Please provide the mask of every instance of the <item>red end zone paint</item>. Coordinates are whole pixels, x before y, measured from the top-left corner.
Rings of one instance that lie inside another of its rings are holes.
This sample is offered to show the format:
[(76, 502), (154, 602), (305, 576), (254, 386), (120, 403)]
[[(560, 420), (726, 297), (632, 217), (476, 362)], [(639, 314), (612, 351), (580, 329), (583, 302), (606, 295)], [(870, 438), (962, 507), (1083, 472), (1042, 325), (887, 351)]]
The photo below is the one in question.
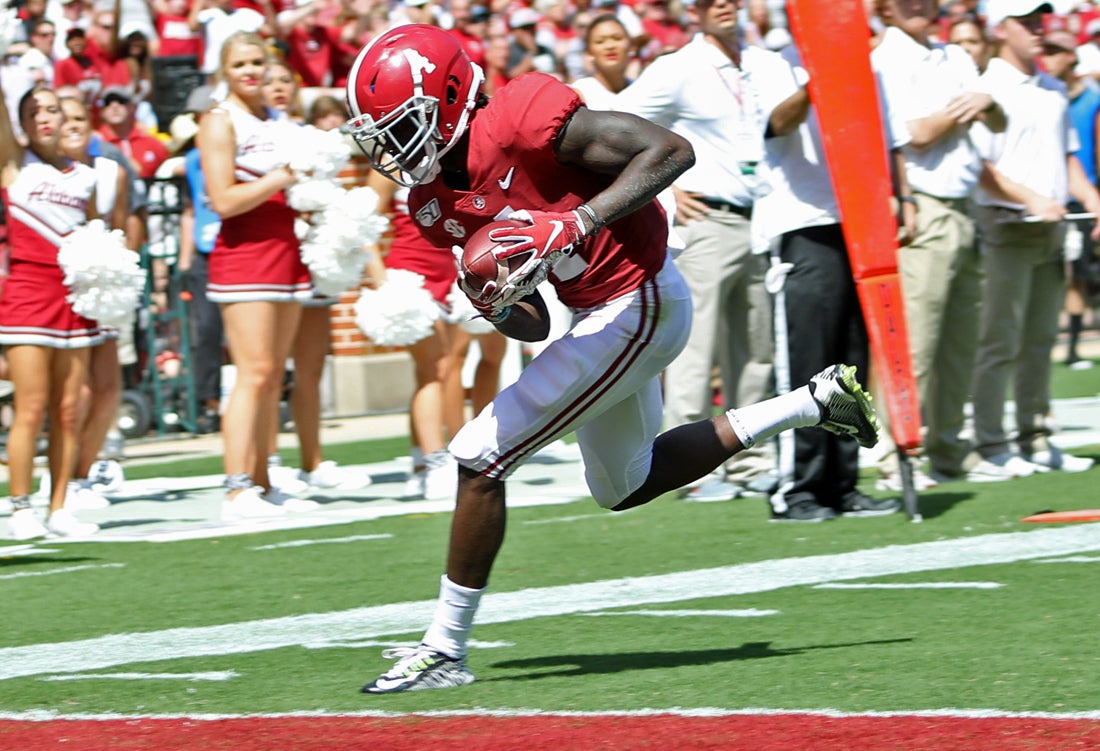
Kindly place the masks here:
[(909, 751), (1053, 751), (1100, 748), (1100, 720), (1016, 717), (984, 718), (904, 716), (840, 717), (805, 714), (741, 715), (715, 717), (591, 715), (536, 715), (520, 717), (428, 717), (412, 715), (392, 718), (331, 717), (240, 718), (215, 720), (163, 719), (0, 721), (0, 748), (27, 751), (64, 748), (97, 751), (200, 749), (207, 751), (254, 751), (277, 748), (298, 751), (390, 751), (483, 751), (509, 749), (528, 751), (590, 751), (594, 749), (670, 749), (678, 751), (713, 749), (868, 751), (905, 749)]

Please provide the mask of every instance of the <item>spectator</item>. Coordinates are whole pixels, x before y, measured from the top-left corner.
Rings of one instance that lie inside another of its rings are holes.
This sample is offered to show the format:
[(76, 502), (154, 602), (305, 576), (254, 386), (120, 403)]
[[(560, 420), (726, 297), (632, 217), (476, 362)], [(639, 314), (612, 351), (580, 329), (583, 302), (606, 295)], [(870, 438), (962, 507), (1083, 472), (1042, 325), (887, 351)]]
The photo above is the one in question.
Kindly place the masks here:
[(286, 43), (288, 49), (287, 60), (291, 69), (301, 77), (300, 85), (307, 87), (332, 86), (332, 71), (337, 54), (341, 33), (341, 28), (322, 24), (319, 15), (329, 4), (329, 0), (314, 0), (306, 4), (280, 13), (277, 17), (278, 34)]
[[(1049, 441), (1051, 351), (1064, 298), (1064, 284), (1061, 257), (1067, 199), (1073, 194), (1090, 212), (1100, 212), (1100, 198), (1074, 154), (1079, 145), (1069, 117), (1064, 84), (1037, 69), (1035, 57), (1042, 50), (1043, 14), (1052, 10), (1048, 2), (1026, 3), (991, 0), (986, 11), (1000, 48), (980, 81), (1003, 107), (1009, 121), (1004, 134), (989, 135), (980, 125), (974, 129), (985, 165), (977, 198), (985, 280), (977, 357), (973, 389), (976, 445), (985, 460), (1018, 477), (1052, 469), (1080, 471), (1091, 467), (1093, 460), (1067, 455)], [(1016, 405), (1016, 451), (1004, 427), (1004, 409), (1010, 377)], [(1095, 225), (1090, 235), (1095, 240), (1099, 233)]]
[[(660, 417), (659, 375), (687, 338), (691, 313), (688, 289), (667, 257), (664, 214), (652, 199), (693, 162), (688, 141), (637, 117), (586, 109), (571, 88), (537, 72), (513, 81), (490, 100), (480, 96), (480, 77), (451, 36), (424, 26), (387, 31), (362, 52), (348, 92), (355, 138), (370, 149), (374, 167), (410, 187), (409, 208), (423, 235), (439, 246), (470, 237), (510, 209), (525, 208), (532, 243), (503, 243), (535, 263), (513, 279), (518, 287), (462, 283), (472, 303), (503, 333), (536, 341), (548, 333), (540, 296), (532, 293), (537, 279), (547, 273), (563, 302), (578, 311), (573, 328), (531, 361), (518, 378), (452, 439), (449, 449), (459, 463), (458, 491), (448, 561), (435, 616), (418, 647), (386, 651), (396, 664), (362, 690), (373, 694), (459, 686), (475, 680), (465, 661), (472, 624), (504, 537), (507, 510), (505, 480), (524, 460), (555, 439), (576, 431), (592, 496), (605, 508), (619, 510), (640, 506), (712, 469), (737, 451), (784, 428), (819, 423), (841, 405), (862, 424), (865, 442), (874, 443), (873, 416), (848, 369), (837, 366), (795, 394), (658, 434)], [(424, 93), (439, 102), (439, 122), (423, 120), (405, 101), (396, 110), (413, 116), (388, 117), (410, 74), (409, 51), (430, 54), (436, 69), (424, 78)], [(428, 138), (428, 149), (405, 150), (405, 139)], [(382, 133), (401, 133), (404, 139), (378, 138)]]
[[(777, 388), (782, 394), (840, 356), (867, 372), (869, 342), (819, 128), (806, 85), (809, 77), (794, 46), (787, 49), (777, 62), (755, 68), (766, 125), (766, 159), (764, 175), (772, 189), (755, 203), (752, 229), (758, 243), (771, 243), (777, 338), (787, 346), (777, 353)], [(840, 515), (860, 517), (893, 513), (901, 507), (898, 499), (874, 500), (859, 490), (859, 447), (851, 438), (796, 428), (792, 447), (781, 437), (779, 487), (772, 499), (773, 519), (800, 522), (820, 522)], [(886, 127), (887, 143), (895, 149), (901, 139)], [(912, 206), (906, 205), (906, 213), (899, 213), (899, 221), (912, 220)], [(899, 181), (898, 194), (909, 196), (904, 181)]]
[[(96, 322), (74, 313), (56, 256), (63, 237), (96, 215), (93, 201), (96, 181), (93, 169), (73, 163), (59, 151), (63, 115), (55, 93), (38, 88), (21, 96), (17, 114), (28, 143), (25, 149), (16, 141), (6, 104), (0, 96), (0, 186), (4, 191), (11, 268), (0, 301), (0, 337), (16, 396), (14, 419), (8, 433), (7, 450), (13, 512), (8, 523), (11, 537), (23, 540), (47, 535), (86, 536), (99, 530), (95, 524), (81, 522), (64, 506), (76, 457), (80, 390), (87, 374), (90, 348), (104, 340)], [(29, 499), (38, 432), (48, 415), (51, 488), (49, 512), (45, 525), (34, 515)]]
[(60, 59), (55, 67), (55, 87), (75, 86), (79, 90), (83, 103), (90, 105), (97, 101), (102, 86), (101, 75), (98, 67), (86, 53), (86, 33), (81, 27), (72, 27), (67, 33), (66, 45), (70, 56)]
[(537, 28), (541, 18), (539, 13), (530, 8), (520, 7), (509, 15), (508, 25), (511, 32), (510, 52), (506, 72), (507, 79), (511, 80), (527, 72), (536, 71), (548, 74), (560, 74), (557, 60), (551, 48), (540, 41)]
[(509, 36), (502, 32), (490, 31), (487, 37), (486, 44), (485, 91), (490, 94), (500, 91), (508, 82), (508, 64), (511, 53), (511, 41)]
[(663, 54), (677, 50), (690, 41), (691, 36), (671, 11), (669, 0), (640, 0), (638, 4), (644, 34), (648, 39), (642, 53), (647, 61)]
[(98, 132), (107, 142), (119, 147), (127, 155), (140, 178), (147, 179), (154, 177), (156, 170), (168, 156), (167, 148), (161, 140), (152, 135), (138, 124), (135, 117), (136, 105), (133, 93), (129, 88), (119, 87), (110, 87), (103, 90), (99, 103), (99, 113), (101, 124)]
[[(617, 108), (643, 116), (684, 136), (693, 145), (698, 160), (672, 185), (676, 201), (675, 230), (686, 246), (675, 262), (691, 289), (694, 314), (689, 342), (665, 372), (665, 424), (673, 428), (703, 419), (713, 413), (712, 366), (718, 363), (724, 409), (747, 405), (764, 399), (770, 393), (772, 372), (771, 306), (764, 284), (766, 257), (753, 252), (750, 236), (751, 206), (763, 187), (755, 169), (763, 154), (762, 116), (752, 71), (767, 54), (758, 47), (742, 47), (734, 0), (699, 0), (691, 11), (701, 30), (683, 49), (657, 59), (618, 97)], [(771, 492), (775, 465), (770, 446), (760, 445), (740, 453), (724, 471), (689, 491), (694, 500), (718, 500), (736, 497), (744, 485), (760, 478), (753, 488)]]
[(46, 17), (55, 23), (56, 36), (54, 40), (53, 55), (54, 59), (59, 61), (65, 58), (69, 53), (67, 42), (69, 37), (69, 32), (74, 29), (86, 30), (92, 22), (90, 12), (90, 4), (83, 0), (63, 0), (57, 5), (47, 7)]
[[(1076, 60), (1075, 41), (1071, 32), (1061, 30), (1048, 33), (1043, 40), (1043, 52), (1040, 60), (1045, 71), (1065, 83), (1070, 101), (1070, 113), (1080, 145), (1076, 155), (1090, 183), (1097, 186), (1097, 160), (1098, 156), (1096, 133), (1100, 108), (1100, 87), (1090, 84), (1075, 71)], [(1067, 287), (1065, 301), (1065, 311), (1068, 316), (1068, 335), (1066, 364), (1075, 370), (1092, 368), (1092, 360), (1079, 358), (1078, 345), (1087, 304), (1087, 289), (1094, 260), (1094, 244), (1088, 236), (1092, 220), (1078, 220), (1067, 226), (1067, 239), (1065, 247)], [(1084, 207), (1079, 201), (1071, 201), (1068, 206), (1069, 213), (1084, 212)]]
[[(899, 252), (898, 259), (913, 365), (925, 434), (923, 444), (931, 469), (931, 481), (920, 472), (914, 475), (918, 491), (936, 482), (967, 477), (973, 480), (1009, 479), (1001, 467), (982, 462), (963, 435), (980, 311), (982, 268), (968, 206), (983, 166), (971, 139), (971, 125), (981, 121), (997, 131), (1004, 130), (1004, 112), (979, 84), (979, 74), (971, 56), (958, 46), (933, 47), (928, 32), (934, 27), (937, 10), (934, 0), (913, 3), (880, 0), (880, 13), (887, 25), (881, 44), (872, 52), (872, 62), (881, 77), (888, 106), (902, 117), (909, 135), (904, 151), (905, 169), (914, 194), (917, 221), (916, 234)], [(880, 482), (889, 489), (901, 490), (900, 479), (892, 465)]]
[[(331, 341), (331, 307), (339, 301), (337, 297), (326, 297), (315, 294), (302, 303), (302, 312), (291, 350), (294, 372), (290, 408), (300, 449), (300, 469), (292, 479), (297, 481), (294, 485), (322, 488), (358, 489), (371, 484), (371, 478), (367, 473), (339, 467), (333, 460), (325, 460), (320, 436), (321, 420), (321, 381)], [(285, 61), (271, 60), (265, 74), (264, 99), (275, 112), (288, 114), (300, 107), (296, 74)], [(316, 501), (291, 497), (292, 484), (279, 481), (269, 466), (274, 492), (279, 494), (284, 510), (305, 511), (318, 507)], [(344, 107), (330, 97), (325, 96), (325, 103), (311, 110), (311, 115), (329, 111), (334, 103), (339, 107), (340, 118), (327, 117), (327, 123), (338, 126), (347, 120)], [(270, 437), (269, 455), (277, 458), (276, 443), (278, 422), (276, 418)], [(319, 128), (316, 119), (308, 119), (308, 124)]]
[(238, 32), (250, 32), (271, 36), (277, 26), (271, 0), (264, 0), (261, 6), (264, 10), (263, 14), (251, 8), (235, 6), (234, 0), (193, 0), (188, 17), (190, 28), (194, 31), (202, 33), (203, 43), (203, 56), (200, 69), (206, 75), (212, 77), (219, 67), (221, 60), (221, 48), (229, 37)]
[(981, 23), (971, 18), (964, 18), (953, 23), (948, 32), (948, 43), (957, 45), (970, 55), (980, 73), (984, 72), (992, 52), (992, 46)]
[(1095, 18), (1086, 23), (1085, 30), (1086, 40), (1077, 47), (1076, 52), (1078, 61), (1076, 67), (1076, 71), (1079, 75), (1087, 77), (1095, 81), (1100, 81), (1100, 18)]
[(127, 61), (123, 59), (119, 36), (119, 24), (121, 0), (114, 0), (112, 8), (93, 11), (92, 22), (86, 33), (87, 40), (86, 53), (99, 70), (103, 88), (114, 87), (127, 87), (131, 85), (131, 73)]
[(628, 87), (627, 71), (632, 59), (631, 52), (631, 41), (625, 28), (614, 14), (603, 14), (593, 18), (585, 31), (585, 56), (591, 75), (577, 79), (571, 85), (580, 95), (588, 108), (609, 110), (614, 108), (614, 97)]
[(484, 5), (476, 5), (470, 0), (451, 0), (450, 9), (453, 25), (447, 32), (457, 39), (463, 49), (473, 62), (484, 68), (486, 67), (485, 54), (485, 40), (490, 13)]
[(271, 487), (267, 471), (267, 450), (290, 351), (301, 314), (301, 301), (311, 296), (310, 274), (300, 257), (298, 240), (294, 232), (295, 213), (286, 203), (283, 191), (294, 182), (294, 174), (288, 167), (276, 115), (265, 106), (262, 86), (269, 59), (264, 40), (251, 32), (237, 32), (220, 45), (220, 76), (228, 86), (228, 97), (202, 117), (198, 137), (201, 164), (212, 208), (223, 220), (210, 260), (208, 298), (220, 305), (229, 349), (237, 374), (222, 423), (227, 493), (221, 516), (227, 521), (282, 513), (284, 509), (263, 497)]
[[(207, 297), (209, 261), (221, 226), (221, 219), (211, 207), (200, 162), (200, 153), (193, 144), (184, 157), (189, 199), (186, 203), (181, 225), (180, 250), (178, 265), (191, 300), (188, 307), (192, 329), (192, 368), (196, 398), (200, 412), (197, 418), (196, 432), (202, 434), (217, 432), (220, 428), (221, 367), (223, 363), (223, 326), (219, 306)], [(185, 105), (186, 112), (179, 118), (190, 117), (196, 130), (198, 126), (194, 119), (202, 116), (213, 103), (209, 96), (209, 87), (200, 87), (192, 92)]]
[(156, 52), (156, 57), (195, 56), (197, 60), (201, 60), (203, 51), (203, 35), (199, 29), (193, 29), (189, 20), (189, 6), (193, 3), (201, 6), (204, 0), (150, 0), (155, 28), (159, 42)]
[(149, 46), (149, 40), (142, 26), (132, 23), (128, 23), (120, 29), (119, 55), (129, 70), (130, 89), (135, 102), (139, 104), (150, 99), (153, 87), (152, 76), (152, 57)]

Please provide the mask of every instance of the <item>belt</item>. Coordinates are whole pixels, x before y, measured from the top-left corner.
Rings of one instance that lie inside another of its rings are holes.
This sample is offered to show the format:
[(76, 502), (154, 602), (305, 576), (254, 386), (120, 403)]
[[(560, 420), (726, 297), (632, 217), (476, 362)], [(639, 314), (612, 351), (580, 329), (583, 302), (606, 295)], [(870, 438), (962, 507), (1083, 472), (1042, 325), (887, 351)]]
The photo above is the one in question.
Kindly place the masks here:
[(752, 214), (752, 206), (742, 206), (720, 200), (704, 197), (699, 197), (698, 200), (712, 209), (728, 213), (735, 213), (747, 219), (751, 218)]

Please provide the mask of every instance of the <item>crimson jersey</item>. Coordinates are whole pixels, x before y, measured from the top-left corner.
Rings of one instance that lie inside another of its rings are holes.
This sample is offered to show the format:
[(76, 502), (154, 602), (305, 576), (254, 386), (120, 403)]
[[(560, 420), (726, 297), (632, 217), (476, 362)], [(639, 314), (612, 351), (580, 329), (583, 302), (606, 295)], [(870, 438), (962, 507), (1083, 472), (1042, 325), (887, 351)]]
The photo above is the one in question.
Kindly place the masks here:
[[(570, 211), (605, 189), (615, 177), (558, 162), (553, 148), (563, 126), (583, 103), (572, 89), (546, 74), (528, 73), (513, 80), (474, 115), (469, 127), (469, 152), (467, 162), (471, 190), (451, 190), (441, 176), (410, 191), (409, 208), (421, 232), (434, 244), (443, 247), (461, 243), (483, 226), (515, 210)], [(591, 308), (631, 291), (655, 277), (666, 257), (667, 223), (663, 212), (655, 201), (604, 228), (572, 254), (556, 264), (550, 277), (562, 302), (573, 309)]]

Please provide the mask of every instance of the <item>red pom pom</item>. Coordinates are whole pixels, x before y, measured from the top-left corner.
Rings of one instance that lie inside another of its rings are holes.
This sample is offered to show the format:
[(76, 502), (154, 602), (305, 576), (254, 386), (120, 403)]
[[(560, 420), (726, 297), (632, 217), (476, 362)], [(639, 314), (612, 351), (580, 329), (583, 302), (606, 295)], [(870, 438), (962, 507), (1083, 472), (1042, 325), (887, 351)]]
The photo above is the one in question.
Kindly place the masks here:
[(499, 260), (494, 253), (500, 245), (489, 238), (489, 233), (496, 228), (505, 227), (521, 227), (528, 226), (526, 222), (515, 220), (500, 220), (486, 225), (473, 234), (464, 244), (460, 260), (461, 270), (466, 288), (472, 292), (490, 295), (489, 285), (494, 285), (497, 290), (504, 286), (510, 274), (521, 265), (523, 259), (514, 257), (507, 260)]

